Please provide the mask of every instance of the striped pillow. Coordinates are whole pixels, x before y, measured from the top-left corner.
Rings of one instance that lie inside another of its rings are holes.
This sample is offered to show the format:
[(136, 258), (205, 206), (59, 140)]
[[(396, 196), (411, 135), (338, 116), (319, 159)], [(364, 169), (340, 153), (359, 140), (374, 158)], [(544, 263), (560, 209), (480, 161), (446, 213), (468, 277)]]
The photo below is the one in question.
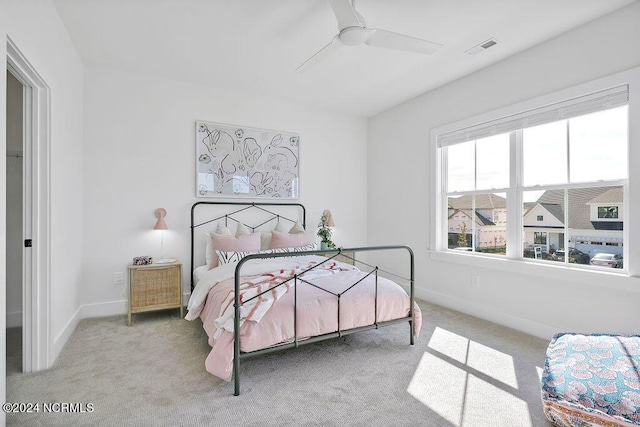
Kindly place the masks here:
[(239, 261), (246, 256), (251, 254), (260, 253), (256, 252), (249, 251), (245, 252), (239, 251), (223, 251), (215, 250), (218, 257), (218, 261), (219, 265), (222, 265), (230, 263), (235, 263)]
[(257, 252), (258, 251), (223, 251), (215, 250), (220, 265), (239, 262), (243, 258), (248, 255), (253, 254), (259, 253), (263, 254), (276, 253), (299, 252), (309, 251), (316, 250), (317, 246), (315, 242), (308, 245), (292, 248), (279, 248), (266, 250)]

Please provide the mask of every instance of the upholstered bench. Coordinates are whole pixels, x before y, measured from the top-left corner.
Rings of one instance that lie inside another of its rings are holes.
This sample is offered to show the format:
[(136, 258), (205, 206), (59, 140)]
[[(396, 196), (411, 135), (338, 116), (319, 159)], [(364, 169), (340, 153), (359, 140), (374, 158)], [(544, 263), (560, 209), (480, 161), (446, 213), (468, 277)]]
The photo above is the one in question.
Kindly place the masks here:
[(563, 427), (574, 426), (579, 427), (602, 426), (640, 426), (640, 335), (612, 335), (600, 334), (584, 335), (573, 333), (562, 333), (554, 336), (547, 350), (542, 379), (542, 401), (545, 415), (554, 425)]

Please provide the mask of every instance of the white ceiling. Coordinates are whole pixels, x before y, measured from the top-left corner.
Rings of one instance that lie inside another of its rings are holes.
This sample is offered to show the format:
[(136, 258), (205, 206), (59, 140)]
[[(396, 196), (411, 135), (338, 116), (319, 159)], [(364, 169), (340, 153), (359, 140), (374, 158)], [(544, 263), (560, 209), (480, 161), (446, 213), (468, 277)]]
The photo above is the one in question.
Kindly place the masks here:
[[(404, 101), (482, 68), (633, 2), (626, 0), (357, 0), (356, 7), (370, 28), (380, 28), (444, 44), (435, 55), (423, 55), (365, 46), (345, 47), (303, 73), (294, 72), (295, 68), (329, 42), (338, 31), (335, 17), (328, 0), (53, 0), (75, 45), (86, 63), (177, 80), (201, 86), (221, 87), (242, 93), (251, 93), (277, 100), (330, 109), (360, 116), (371, 116)], [(468, 55), (463, 52), (494, 36), (500, 44), (477, 55)]]

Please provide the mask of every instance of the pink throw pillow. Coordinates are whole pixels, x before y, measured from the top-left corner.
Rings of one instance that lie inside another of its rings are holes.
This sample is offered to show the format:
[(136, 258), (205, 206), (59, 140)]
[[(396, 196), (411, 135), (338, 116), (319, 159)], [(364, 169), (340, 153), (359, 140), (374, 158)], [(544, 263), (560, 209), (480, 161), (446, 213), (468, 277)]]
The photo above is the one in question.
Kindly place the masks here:
[(273, 229), (272, 234), (271, 245), (271, 249), (286, 248), (294, 248), (304, 246), (311, 244), (315, 242), (315, 237), (313, 232), (305, 233), (299, 233), (293, 234), (280, 232)]
[[(212, 243), (214, 250), (229, 252), (230, 251), (257, 252), (260, 250), (260, 233), (251, 233), (253, 234), (243, 235), (238, 237), (218, 234), (211, 234)], [(211, 269), (218, 266), (218, 257), (213, 255), (209, 269)]]

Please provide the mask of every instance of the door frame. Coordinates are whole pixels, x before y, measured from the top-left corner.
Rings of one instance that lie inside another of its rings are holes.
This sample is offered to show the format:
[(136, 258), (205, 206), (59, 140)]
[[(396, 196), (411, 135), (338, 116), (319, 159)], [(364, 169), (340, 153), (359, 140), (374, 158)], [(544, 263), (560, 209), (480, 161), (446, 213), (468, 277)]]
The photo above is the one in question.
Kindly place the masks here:
[(50, 119), (50, 89), (43, 79), (11, 39), (7, 36), (7, 69), (24, 85), (23, 98), (23, 146), (24, 150), (23, 185), (23, 233), (25, 239), (32, 239), (33, 247), (23, 247), (23, 372), (38, 371), (50, 367), (52, 342), (51, 338), (50, 257), (51, 230), (50, 221), (50, 146), (51, 142)]

